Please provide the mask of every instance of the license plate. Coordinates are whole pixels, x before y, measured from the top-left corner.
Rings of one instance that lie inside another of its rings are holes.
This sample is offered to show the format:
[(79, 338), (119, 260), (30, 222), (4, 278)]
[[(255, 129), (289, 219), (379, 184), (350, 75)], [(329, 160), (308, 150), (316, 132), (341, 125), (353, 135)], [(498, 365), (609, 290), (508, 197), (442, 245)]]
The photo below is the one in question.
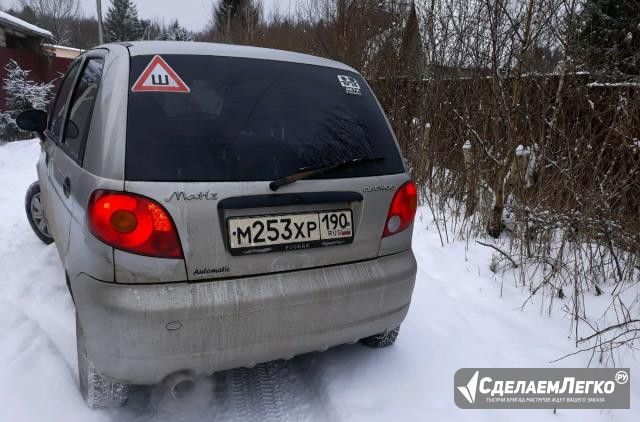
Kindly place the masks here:
[(230, 250), (232, 254), (267, 252), (279, 250), (299, 250), (315, 247), (332, 245), (351, 242), (353, 239), (352, 210), (338, 210), (319, 212), (228, 218), (227, 222)]

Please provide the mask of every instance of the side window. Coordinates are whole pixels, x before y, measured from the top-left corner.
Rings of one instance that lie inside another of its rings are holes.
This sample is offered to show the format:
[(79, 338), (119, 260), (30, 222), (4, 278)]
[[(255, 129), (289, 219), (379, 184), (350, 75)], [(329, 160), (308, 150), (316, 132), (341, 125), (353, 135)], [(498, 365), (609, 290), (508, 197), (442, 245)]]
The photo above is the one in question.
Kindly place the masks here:
[(74, 63), (72, 68), (68, 71), (59, 88), (51, 114), (49, 125), (49, 130), (53, 138), (57, 141), (60, 139), (60, 135), (63, 126), (65, 109), (65, 105), (72, 89), (73, 84), (80, 67), (78, 63)]
[(101, 79), (104, 65), (104, 60), (101, 58), (92, 58), (87, 60), (69, 104), (69, 115), (65, 131), (62, 142), (63, 149), (73, 158), (77, 161), (81, 155), (89, 131), (94, 105)]

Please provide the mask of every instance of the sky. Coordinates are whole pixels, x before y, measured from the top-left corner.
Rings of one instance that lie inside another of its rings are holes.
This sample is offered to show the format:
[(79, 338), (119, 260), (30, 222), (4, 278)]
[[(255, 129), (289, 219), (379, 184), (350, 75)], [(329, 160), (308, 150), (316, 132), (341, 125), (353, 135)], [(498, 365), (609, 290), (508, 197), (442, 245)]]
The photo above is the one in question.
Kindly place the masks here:
[[(180, 24), (193, 31), (197, 31), (203, 29), (209, 20), (212, 0), (134, 0), (137, 5), (139, 17), (153, 20), (157, 19), (168, 23), (176, 18), (179, 20)], [(265, 11), (267, 15), (276, 8), (285, 14), (289, 6), (290, 2), (292, 7), (300, 0), (263, 0)], [(95, 16), (96, 4), (96, 0), (80, 0), (86, 16)], [(103, 16), (105, 15), (111, 0), (102, 0)]]

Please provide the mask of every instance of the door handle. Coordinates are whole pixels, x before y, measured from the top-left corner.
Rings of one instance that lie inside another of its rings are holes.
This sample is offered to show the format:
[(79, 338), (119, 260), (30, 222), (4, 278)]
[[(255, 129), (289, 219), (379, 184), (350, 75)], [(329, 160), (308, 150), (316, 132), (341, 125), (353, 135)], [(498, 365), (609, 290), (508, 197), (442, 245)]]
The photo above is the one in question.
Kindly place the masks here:
[(68, 198), (70, 194), (71, 189), (71, 185), (69, 177), (65, 177), (63, 184), (63, 192), (65, 197)]

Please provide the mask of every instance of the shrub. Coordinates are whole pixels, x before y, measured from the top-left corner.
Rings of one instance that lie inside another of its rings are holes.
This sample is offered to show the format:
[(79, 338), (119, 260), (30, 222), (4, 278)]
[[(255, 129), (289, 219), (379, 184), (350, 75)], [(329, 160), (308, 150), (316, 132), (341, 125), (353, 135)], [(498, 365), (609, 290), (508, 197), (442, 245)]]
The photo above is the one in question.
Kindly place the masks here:
[(53, 87), (52, 82), (44, 83), (36, 82), (29, 80), (30, 71), (23, 69), (12, 59), (5, 68), (7, 72), (7, 76), (3, 79), (3, 87), (5, 91), (6, 98), (4, 110), (0, 112), (0, 139), (7, 141), (12, 141), (24, 139), (28, 139), (32, 134), (22, 131), (17, 127), (15, 119), (22, 112), (31, 109), (45, 109), (50, 98)]

